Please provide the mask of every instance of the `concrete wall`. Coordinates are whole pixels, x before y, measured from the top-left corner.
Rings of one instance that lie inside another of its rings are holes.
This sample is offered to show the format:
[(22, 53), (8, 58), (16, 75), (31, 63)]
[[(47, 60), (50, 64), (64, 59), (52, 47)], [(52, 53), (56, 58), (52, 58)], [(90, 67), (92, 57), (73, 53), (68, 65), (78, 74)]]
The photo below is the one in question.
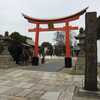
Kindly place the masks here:
[(98, 40), (97, 43), (97, 53), (98, 61), (100, 64), (100, 40)]

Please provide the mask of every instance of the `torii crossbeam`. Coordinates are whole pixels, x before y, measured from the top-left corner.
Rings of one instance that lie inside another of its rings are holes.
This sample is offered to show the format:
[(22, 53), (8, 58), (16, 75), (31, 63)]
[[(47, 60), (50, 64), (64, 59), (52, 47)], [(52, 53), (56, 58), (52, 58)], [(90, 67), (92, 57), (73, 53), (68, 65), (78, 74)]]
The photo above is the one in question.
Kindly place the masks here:
[[(69, 22), (74, 21), (79, 19), (81, 15), (83, 15), (86, 11), (88, 7), (84, 9), (77, 13), (70, 16), (65, 17), (61, 18), (53, 19), (43, 19), (33, 18), (24, 14), (23, 13), (24, 18), (28, 20), (28, 22), (32, 24), (36, 24), (36, 28), (31, 29), (27, 30), (30, 32), (34, 32), (36, 33), (35, 38), (35, 46), (33, 58), (33, 65), (37, 65), (39, 64), (39, 60), (38, 56), (39, 52), (38, 47), (39, 33), (39, 32), (46, 31), (65, 31), (66, 33), (66, 48), (65, 63), (65, 67), (71, 67), (72, 65), (71, 57), (70, 42), (70, 36), (69, 34), (71, 30), (78, 30), (78, 27), (76, 26), (71, 26), (70, 27)], [(65, 26), (63, 27), (59, 27), (55, 28), (54, 25), (56, 23), (65, 23)], [(40, 24), (47, 24), (48, 26), (48, 28), (40, 28)]]

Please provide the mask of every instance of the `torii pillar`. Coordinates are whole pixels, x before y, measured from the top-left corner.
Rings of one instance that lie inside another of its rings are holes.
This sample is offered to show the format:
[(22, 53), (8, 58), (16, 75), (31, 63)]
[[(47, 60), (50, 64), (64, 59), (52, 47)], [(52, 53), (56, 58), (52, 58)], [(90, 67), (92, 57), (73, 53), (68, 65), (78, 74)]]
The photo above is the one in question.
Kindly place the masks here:
[(39, 49), (38, 45), (39, 39), (39, 24), (36, 24), (36, 28), (35, 39), (35, 45), (34, 52), (32, 60), (32, 65), (38, 65), (39, 63), (39, 56), (38, 58), (39, 54)]
[(72, 67), (72, 62), (71, 55), (70, 42), (70, 34), (69, 23), (66, 23), (66, 32), (65, 30), (66, 34), (65, 33), (66, 37), (66, 44), (65, 42), (66, 46), (66, 50), (65, 61), (65, 67)]

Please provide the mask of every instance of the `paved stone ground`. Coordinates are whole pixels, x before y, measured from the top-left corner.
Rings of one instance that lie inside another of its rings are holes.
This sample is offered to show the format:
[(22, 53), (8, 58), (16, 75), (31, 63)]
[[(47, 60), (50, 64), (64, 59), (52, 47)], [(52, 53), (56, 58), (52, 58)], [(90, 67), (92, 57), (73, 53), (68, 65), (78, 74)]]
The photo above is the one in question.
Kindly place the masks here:
[(95, 91), (95, 93), (91, 92), (92, 93), (84, 92), (86, 93), (82, 92), (81, 96), (78, 92), (78, 94), (74, 94), (72, 98), (72, 100), (100, 100), (100, 92), (99, 90), (97, 95)]
[[(79, 87), (80, 86), (75, 86), (73, 95), (72, 100), (100, 100), (100, 85), (98, 85), (98, 87), (99, 91), (90, 91), (84, 90), (81, 86)], [(99, 80), (99, 82), (100, 82), (100, 81)]]
[[(6, 70), (0, 70), (0, 73), (2, 73), (0, 77), (0, 100), (45, 100), (46, 97), (47, 99), (48, 100), (53, 100), (45, 96), (48, 95), (49, 97), (50, 93), (53, 93), (53, 94), (50, 95), (54, 95), (54, 99), (55, 97), (54, 93), (56, 93), (58, 93), (60, 96), (62, 92), (67, 90), (67, 91), (70, 95), (71, 88), (73, 91), (73, 81), (72, 83), (73, 78), (72, 76), (58, 72), (47, 72), (35, 71), (19, 69), (10, 69)], [(60, 98), (61, 98), (61, 96), (59, 97)], [(58, 98), (58, 96), (56, 97)], [(60, 100), (62, 99), (58, 99)], [(70, 100), (69, 98), (68, 100)]]
[(71, 100), (100, 100), (100, 98), (92, 96), (84, 96), (86, 97), (82, 96), (81, 97), (79, 96), (73, 96), (73, 99)]
[[(0, 100), (72, 100), (72, 97), (75, 85), (82, 86), (82, 84), (83, 76), (75, 76), (69, 75), (65, 73), (61, 72), (56, 72), (57, 71), (64, 67), (62, 66), (57, 62), (54, 66), (54, 62), (52, 66), (50, 63), (46, 63), (45, 65), (35, 66), (24, 66), (20, 67), (20, 66), (16, 68), (4, 69), (0, 69)], [(46, 66), (48, 67), (47, 65), (52, 68), (49, 68), (49, 72), (47, 69), (45, 71)], [(78, 100), (82, 100), (80, 99), (75, 99)], [(54, 67), (55, 65), (55, 68)], [(55, 73), (54, 71), (55, 70)]]

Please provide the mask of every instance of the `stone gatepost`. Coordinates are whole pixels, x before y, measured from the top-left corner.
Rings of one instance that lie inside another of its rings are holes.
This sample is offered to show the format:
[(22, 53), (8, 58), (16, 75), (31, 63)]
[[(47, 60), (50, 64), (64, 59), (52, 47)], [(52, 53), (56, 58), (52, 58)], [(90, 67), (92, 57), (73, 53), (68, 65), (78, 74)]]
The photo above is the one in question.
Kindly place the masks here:
[(85, 43), (86, 41), (85, 48), (86, 63), (85, 70), (85, 80), (84, 85), (85, 83), (84, 89), (91, 91), (96, 91), (97, 89), (97, 16), (96, 12), (89, 12), (91, 13), (86, 13), (86, 25), (85, 23), (86, 27), (86, 31), (85, 29), (86, 34), (86, 38)]

